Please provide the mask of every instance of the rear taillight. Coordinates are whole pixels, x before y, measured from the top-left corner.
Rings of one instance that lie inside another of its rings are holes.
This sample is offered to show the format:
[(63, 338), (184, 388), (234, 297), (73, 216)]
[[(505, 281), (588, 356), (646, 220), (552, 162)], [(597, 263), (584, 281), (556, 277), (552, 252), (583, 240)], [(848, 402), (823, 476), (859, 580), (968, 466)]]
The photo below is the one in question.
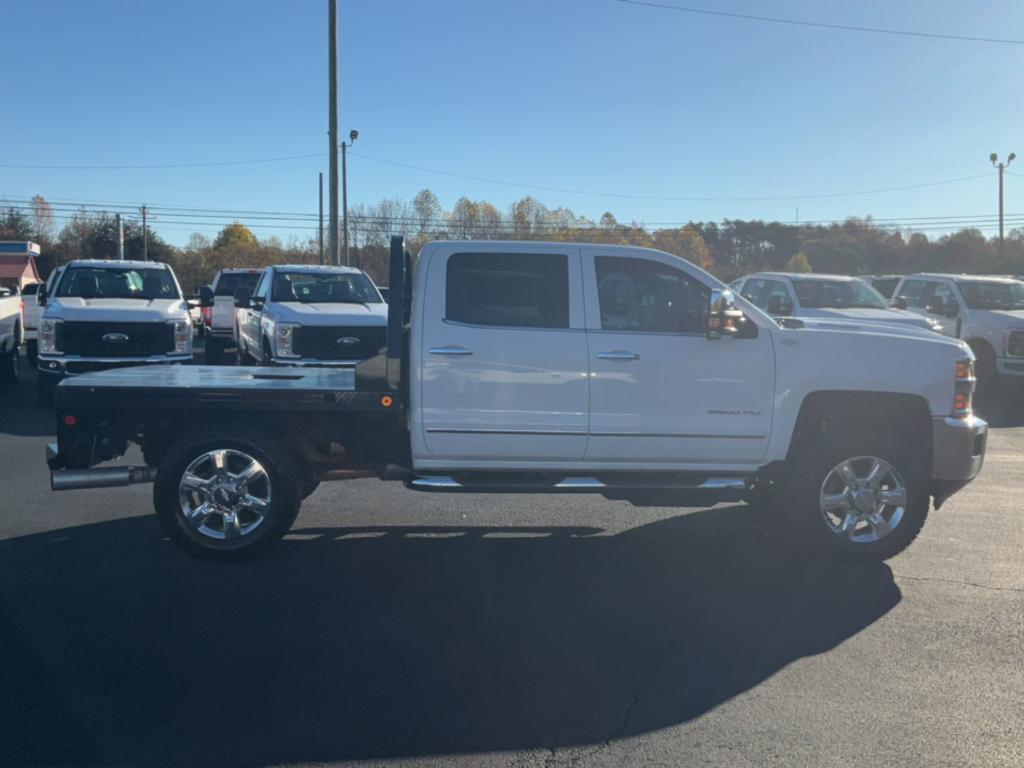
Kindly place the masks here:
[(212, 327), (212, 307), (201, 307), (202, 320), (203, 324), (208, 327)]
[(974, 364), (973, 360), (960, 360), (955, 363), (955, 388), (953, 408), (953, 415), (962, 418), (970, 417), (972, 411), (972, 399), (976, 384)]

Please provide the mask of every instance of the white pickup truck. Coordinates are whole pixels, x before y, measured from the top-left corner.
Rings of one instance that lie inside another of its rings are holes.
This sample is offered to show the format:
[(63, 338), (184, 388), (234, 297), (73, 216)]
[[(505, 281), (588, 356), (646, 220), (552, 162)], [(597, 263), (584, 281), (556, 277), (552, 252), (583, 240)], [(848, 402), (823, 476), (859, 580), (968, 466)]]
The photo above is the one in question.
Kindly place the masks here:
[(109, 368), (150, 364), (190, 362), (192, 357), (192, 327), (187, 303), (171, 268), (164, 263), (109, 260), (77, 260), (64, 266), (51, 291), (45, 286), (39, 289), (38, 301), (44, 308), (38, 331), (38, 396), (41, 403), (49, 402), (58, 383), (66, 377)]
[(0, 385), (13, 384), (19, 377), (19, 356), (24, 337), (23, 298), (15, 288), (0, 287)]
[(351, 366), (378, 353), (385, 343), (387, 305), (368, 276), (355, 268), (300, 265), (279, 265), (266, 268), (253, 291), (242, 285), (236, 292), (236, 329), (239, 364), (251, 359), (263, 365), (319, 366)]
[(936, 323), (913, 313), (889, 306), (881, 294), (864, 280), (846, 275), (762, 272), (749, 275), (730, 284), (735, 291), (774, 317), (810, 318), (901, 326), (911, 326), (928, 330), (938, 330)]
[(234, 296), (238, 289), (244, 287), (251, 292), (255, 287), (264, 269), (224, 269), (218, 272), (210, 286), (204, 286), (199, 289), (199, 294), (204, 334), (204, 359), (207, 364), (223, 364), (225, 352), (236, 346), (236, 312), (234, 304)]
[[(884, 558), (901, 551), (918, 535), (934, 498), (936, 507), (980, 472), (988, 426), (972, 414), (973, 356), (966, 344), (929, 331), (817, 326), (811, 321), (786, 328), (691, 263), (666, 253), (633, 247), (565, 243), (452, 241), (425, 244), (415, 266), (400, 237), (391, 246), (387, 343), (382, 353), (352, 368), (190, 367), (107, 370), (66, 380), (57, 391), (57, 442), (47, 447), (52, 486), (58, 490), (153, 482), (157, 516), (172, 541), (198, 557), (237, 558), (260, 553), (289, 530), (303, 499), (323, 480), (368, 476), (404, 481), (413, 491), (596, 493), (637, 503), (688, 506), (743, 499), (760, 502), (779, 520), (782, 541), (797, 541), (815, 551)], [(124, 453), (129, 443), (140, 444), (145, 466), (97, 466)]]
[(989, 391), (1000, 377), (1020, 380), (1024, 375), (1024, 282), (1013, 278), (975, 275), (935, 274), (922, 273), (904, 276), (894, 292), (893, 306), (927, 318), (935, 323), (941, 332), (954, 338), (965, 340), (975, 354), (979, 394)]
[(26, 286), (23, 291), (24, 307), (24, 330), (26, 354), (26, 360), (32, 368), (37, 365), (38, 345), (38, 331), (44, 308), (39, 302), (39, 293), (41, 289), (45, 295), (46, 290), (51, 291), (59, 277), (63, 267), (59, 267), (52, 271), (44, 284), (36, 283)]

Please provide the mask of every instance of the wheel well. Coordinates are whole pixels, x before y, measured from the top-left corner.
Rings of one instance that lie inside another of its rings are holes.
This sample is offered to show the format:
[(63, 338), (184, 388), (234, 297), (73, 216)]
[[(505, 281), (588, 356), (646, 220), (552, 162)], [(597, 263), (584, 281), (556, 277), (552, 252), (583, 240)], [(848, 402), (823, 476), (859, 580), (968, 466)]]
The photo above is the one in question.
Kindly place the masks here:
[(966, 342), (977, 355), (976, 349), (980, 347), (987, 347), (995, 357), (995, 350), (991, 343), (986, 339), (977, 337), (966, 340)]
[(922, 396), (899, 393), (843, 391), (822, 391), (809, 394), (802, 403), (786, 460), (793, 457), (802, 447), (813, 444), (814, 440), (825, 434), (887, 433), (904, 436), (921, 442), (927, 456), (931, 457), (931, 416), (927, 401)]

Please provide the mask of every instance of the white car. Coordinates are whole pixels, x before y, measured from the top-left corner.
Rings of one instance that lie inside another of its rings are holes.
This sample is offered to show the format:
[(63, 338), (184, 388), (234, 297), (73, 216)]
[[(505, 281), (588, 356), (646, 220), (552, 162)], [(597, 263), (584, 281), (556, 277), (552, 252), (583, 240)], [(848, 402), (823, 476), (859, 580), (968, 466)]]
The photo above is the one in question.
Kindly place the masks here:
[(732, 283), (731, 287), (743, 297), (773, 316), (848, 321), (933, 330), (937, 330), (935, 323), (914, 313), (890, 307), (878, 291), (859, 278), (846, 275), (762, 272), (749, 275)]
[(19, 351), (23, 341), (24, 328), (23, 321), (23, 299), (16, 288), (0, 287), (0, 384), (12, 384), (17, 380), (19, 373)]
[(130, 365), (191, 362), (192, 356), (192, 325), (189, 315), (189, 305), (183, 297), (176, 277), (168, 265), (154, 262), (108, 260), (80, 260), (67, 263), (54, 283), (52, 293), (44, 285), (37, 298), (44, 308), (38, 331), (38, 397), (43, 404), (49, 402), (57, 385), (63, 378), (86, 372)]
[(1024, 282), (1007, 277), (943, 274), (916, 274), (903, 277), (894, 294), (893, 305), (928, 319), (937, 324), (943, 334), (966, 341), (977, 358), (978, 392), (985, 392), (999, 376), (1024, 377)]
[(306, 365), (351, 366), (377, 354), (386, 342), (387, 305), (368, 276), (355, 268), (300, 265), (280, 265), (266, 268), (252, 293), (243, 286), (236, 295), (237, 320), (236, 325), (238, 355), (241, 363), (251, 358), (264, 365)]

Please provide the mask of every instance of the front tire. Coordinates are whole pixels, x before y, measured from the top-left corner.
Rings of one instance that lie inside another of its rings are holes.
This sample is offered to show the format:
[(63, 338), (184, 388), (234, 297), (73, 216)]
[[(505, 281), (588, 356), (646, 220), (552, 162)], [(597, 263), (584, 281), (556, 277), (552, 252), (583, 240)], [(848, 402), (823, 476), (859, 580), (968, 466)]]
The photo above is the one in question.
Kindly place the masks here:
[(164, 531), (177, 546), (195, 557), (218, 560), (243, 560), (260, 556), (288, 532), (299, 511), (301, 499), (299, 475), (288, 456), (276, 444), (274, 438), (258, 430), (242, 429), (208, 429), (176, 442), (164, 455), (159, 464), (153, 491), (157, 517)]
[(0, 384), (7, 386), (14, 385), (18, 381), (20, 373), (20, 367), (19, 348), (15, 345), (9, 351), (0, 354)]
[(801, 547), (813, 554), (837, 554), (859, 558), (883, 560), (898, 554), (914, 540), (924, 525), (930, 506), (928, 466), (924, 454), (903, 435), (893, 432), (888, 434), (843, 437), (830, 433), (803, 449), (793, 462), (786, 481), (782, 501), (795, 539)]

